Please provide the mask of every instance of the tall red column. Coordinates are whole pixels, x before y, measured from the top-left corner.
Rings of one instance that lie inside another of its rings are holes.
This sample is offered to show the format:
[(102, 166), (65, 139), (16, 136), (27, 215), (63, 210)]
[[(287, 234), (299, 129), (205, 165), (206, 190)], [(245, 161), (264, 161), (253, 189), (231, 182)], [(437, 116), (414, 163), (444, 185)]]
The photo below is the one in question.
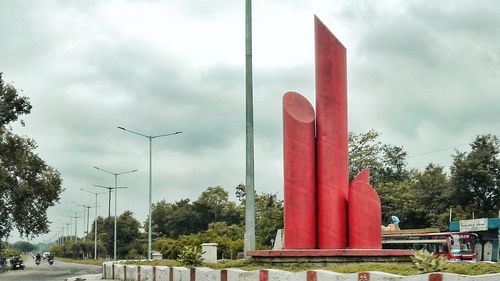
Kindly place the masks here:
[(349, 191), (348, 206), (349, 249), (382, 249), (381, 212), (381, 203), (378, 195), (374, 188), (369, 184), (369, 169), (365, 169), (354, 178), (350, 185)]
[(319, 19), (315, 16), (315, 50), (316, 80), (317, 160), (318, 224), (318, 248), (329, 248), (340, 249), (347, 247), (347, 219), (346, 202), (348, 194), (348, 146), (347, 111), (346, 62), (346, 49)]
[(293, 92), (287, 92), (283, 98), (284, 174), (284, 227), (285, 237), (284, 245), (285, 249), (312, 249), (316, 248), (316, 196), (315, 179), (316, 175), (315, 170), (315, 114), (312, 105), (300, 94)]

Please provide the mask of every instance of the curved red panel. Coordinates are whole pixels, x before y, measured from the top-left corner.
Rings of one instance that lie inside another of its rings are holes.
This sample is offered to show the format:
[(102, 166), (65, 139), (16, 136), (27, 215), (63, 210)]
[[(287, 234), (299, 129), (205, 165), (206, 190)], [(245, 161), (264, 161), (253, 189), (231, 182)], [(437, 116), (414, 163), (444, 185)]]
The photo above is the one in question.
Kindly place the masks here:
[(354, 249), (382, 249), (382, 237), (381, 226), (382, 222), (381, 217), (381, 205), (379, 197), (376, 191), (369, 183), (369, 169), (364, 169), (359, 175), (354, 178), (350, 185), (349, 191), (348, 210), (349, 244), (349, 248)]
[(347, 234), (347, 213), (346, 208), (349, 182), (348, 173), (348, 144), (346, 66), (346, 49), (340, 42), (316, 16), (315, 18), (315, 47), (316, 79), (317, 161), (316, 167), (317, 171), (318, 213), (318, 245), (320, 249), (329, 248), (337, 249), (346, 248), (347, 244), (346, 238)]
[(315, 179), (316, 175), (315, 170), (315, 114), (312, 105), (300, 94), (293, 92), (287, 92), (283, 98), (284, 174), (284, 228), (285, 236), (284, 247), (287, 249), (311, 249), (316, 248), (316, 196)]

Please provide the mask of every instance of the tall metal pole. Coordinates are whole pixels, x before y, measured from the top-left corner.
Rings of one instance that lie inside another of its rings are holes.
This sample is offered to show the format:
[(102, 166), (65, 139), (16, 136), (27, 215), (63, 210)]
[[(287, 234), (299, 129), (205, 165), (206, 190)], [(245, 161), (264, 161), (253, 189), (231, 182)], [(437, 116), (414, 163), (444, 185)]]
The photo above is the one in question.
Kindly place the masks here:
[(110, 218), (110, 214), (111, 198), (111, 192), (112, 188), (109, 188), (108, 191), (109, 192), (108, 195), (108, 219)]
[(247, 252), (250, 251), (255, 250), (255, 209), (254, 186), (254, 145), (253, 122), (253, 86), (252, 63), (252, 23), (251, 0), (245, 0), (245, 20), (246, 46), (245, 50), (246, 58), (245, 66), (246, 74), (246, 201), (244, 247), (245, 257), (247, 257)]
[(116, 254), (117, 246), (117, 176), (119, 175), (115, 174), (115, 190), (114, 197), (115, 202), (114, 219), (114, 260), (117, 260), (117, 252)]
[(151, 241), (152, 231), (151, 226), (152, 228), (152, 137), (149, 137), (149, 203), (148, 207), (149, 211), (148, 220), (148, 260), (152, 260), (151, 253), (151, 246), (152, 242)]
[(97, 257), (97, 199), (98, 193), (95, 193), (95, 216), (94, 229), (95, 235), (94, 248), (94, 258), (96, 261)]
[(173, 133), (157, 135), (153, 136), (144, 134), (129, 130), (123, 127), (119, 126), (118, 128), (120, 129), (149, 139), (149, 196), (148, 211), (149, 215), (148, 220), (148, 260), (151, 260), (151, 241), (152, 231), (151, 227), (152, 219), (151, 215), (152, 211), (152, 139), (157, 138), (170, 136), (183, 133), (179, 131)]
[[(89, 226), (89, 211), (91, 207), (92, 206), (87, 206), (87, 222), (86, 229), (86, 233), (88, 236)], [(97, 209), (97, 206), (96, 207)]]
[[(114, 197), (115, 201), (114, 220), (114, 247), (114, 260), (116, 260), (117, 256), (116, 250), (117, 242), (117, 189), (120, 188), (127, 188), (125, 187), (117, 187), (117, 176), (119, 175), (131, 173), (138, 171), (139, 170), (134, 170), (117, 173), (108, 171), (95, 166), (94, 167), (94, 168), (103, 172), (114, 175), (115, 179), (115, 184), (114, 188), (115, 192)], [(100, 185), (96, 185), (94, 186), (98, 186)]]
[(77, 218), (78, 218), (77, 216), (77, 212), (75, 212), (75, 218), (74, 216), (75, 220), (75, 243), (77, 240)]
[(85, 237), (85, 223), (86, 211), (86, 207), (88, 206), (84, 205), (83, 206), (83, 215), (82, 224), (83, 240)]

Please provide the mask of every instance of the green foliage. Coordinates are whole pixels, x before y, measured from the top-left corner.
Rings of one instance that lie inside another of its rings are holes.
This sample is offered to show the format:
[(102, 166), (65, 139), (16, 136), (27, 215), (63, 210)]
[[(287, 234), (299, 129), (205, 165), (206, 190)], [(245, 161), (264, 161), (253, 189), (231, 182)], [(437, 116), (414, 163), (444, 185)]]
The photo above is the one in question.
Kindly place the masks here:
[(257, 245), (259, 249), (268, 249), (272, 248), (272, 241), (275, 238), (277, 230), (283, 228), (283, 200), (278, 200), (276, 194), (267, 194), (263, 193), (255, 197), (256, 203), (256, 228), (255, 232)]
[(184, 235), (176, 239), (165, 237), (156, 239), (153, 243), (152, 248), (155, 250), (160, 251), (165, 259), (176, 259), (184, 247), (189, 246), (193, 247), (195, 246), (199, 246), (203, 243), (213, 242), (218, 244), (218, 257), (223, 258), (228, 258), (232, 259), (236, 258), (238, 253), (243, 251), (243, 227), (238, 225), (232, 225), (228, 226), (225, 222), (217, 222), (209, 225), (209, 227), (207, 231), (189, 235)]
[(471, 150), (469, 153), (457, 151), (454, 157), (453, 165), (451, 167), (452, 183), (454, 190), (453, 196), (456, 201), (456, 206), (468, 206), (470, 210), (474, 211), (478, 217), (489, 217), (496, 216), (496, 212), (500, 207), (500, 175), (499, 142), (497, 137), (489, 134), (477, 136), (471, 145)]
[(425, 250), (419, 250), (411, 257), (412, 261), (417, 269), (418, 269), (420, 273), (439, 272), (444, 271), (448, 265), (448, 261), (447, 257), (443, 256), (436, 256), (429, 252)]
[(17, 256), (21, 256), (22, 252), (18, 250), (13, 248), (4, 248), (0, 250), (0, 256), (7, 257)]
[(15, 227), (22, 237), (32, 238), (39, 234), (49, 232), (46, 210), (59, 200), (59, 195), (62, 191), (60, 175), (57, 171), (46, 164), (35, 152), (37, 146), (35, 141), (27, 137), (16, 135), (8, 124), (17, 120), (20, 115), (30, 113), (31, 106), (27, 97), (19, 96), (17, 90), (11, 85), (7, 84), (3, 81), (0, 72), (0, 192), (0, 238), (8, 236)]
[(18, 250), (22, 252), (30, 252), (35, 250), (35, 246), (32, 244), (28, 242), (24, 241), (16, 241), (12, 246), (13, 248)]
[(201, 265), (203, 261), (202, 260), (202, 254), (200, 250), (197, 246), (184, 246), (182, 250), (180, 252), (178, 256), (177, 261), (183, 265), (189, 267), (193, 267)]
[[(133, 213), (129, 211), (124, 211), (117, 219), (117, 258), (124, 258), (128, 257), (130, 253), (140, 256), (144, 256), (146, 252), (144, 245), (139, 241), (140, 237), (139, 229), (140, 223), (133, 215)], [(97, 219), (99, 250), (99, 257), (109, 256), (113, 256), (114, 236), (114, 217), (105, 218), (99, 217)], [(86, 237), (88, 241), (94, 241), (95, 233), (95, 224), (92, 222), (92, 228)]]
[(152, 223), (153, 233), (157, 236), (165, 236), (171, 238), (177, 238), (183, 235), (187, 235), (203, 231), (207, 229), (209, 224), (215, 222), (224, 222), (228, 224), (239, 224), (242, 222), (243, 212), (241, 207), (228, 200), (228, 193), (220, 186), (207, 188), (199, 197), (196, 201), (192, 202), (188, 199), (183, 199), (174, 203), (168, 203), (164, 200), (153, 205), (152, 216)]
[[(261, 194), (254, 194), (255, 201), (256, 225), (255, 229), (257, 249), (268, 249), (272, 247), (272, 241), (275, 237), (277, 230), (283, 228), (283, 201), (278, 199), (276, 194), (261, 193)], [(236, 195), (242, 203), (242, 211), (244, 210), (244, 206), (246, 202), (246, 188), (244, 184), (241, 184), (236, 187)]]
[(17, 121), (19, 116), (25, 114), (29, 114), (32, 107), (27, 97), (19, 96), (17, 90), (13, 86), (9, 84), (4, 82), (2, 78), (2, 74), (0, 71), (0, 128), (12, 122)]
[(383, 183), (400, 181), (405, 180), (407, 175), (406, 164), (406, 158), (407, 154), (402, 147), (399, 147), (381, 143), (378, 139), (381, 133), (371, 130), (363, 134), (356, 134), (350, 131), (348, 137), (349, 162), (350, 181), (360, 172), (366, 168), (370, 168), (372, 184), (377, 185)]

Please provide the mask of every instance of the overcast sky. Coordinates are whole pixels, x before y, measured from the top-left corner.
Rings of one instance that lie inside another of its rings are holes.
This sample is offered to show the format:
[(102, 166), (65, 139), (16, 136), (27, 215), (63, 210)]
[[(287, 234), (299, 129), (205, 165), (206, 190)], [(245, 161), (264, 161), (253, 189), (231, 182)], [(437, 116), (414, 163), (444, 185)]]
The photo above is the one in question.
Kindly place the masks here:
[[(141, 222), (146, 218), (148, 207), (148, 139), (116, 129), (120, 126), (149, 135), (163, 134), (181, 130), (183, 134), (153, 140), (153, 201), (165, 200), (173, 202), (182, 198), (196, 199), (206, 187), (221, 185), (234, 197), (234, 188), (245, 181), (245, 158), (244, 1), (229, 0), (103, 1), (34, 1), (0, 0), (0, 68), (5, 80), (30, 97), (33, 108), (25, 127), (15, 126), (14, 132), (36, 139), (40, 156), (61, 173), (65, 190), (61, 196), (61, 204), (48, 210), (53, 230), (60, 229), (74, 211), (83, 212), (70, 201), (91, 204), (95, 201), (93, 195), (80, 191), (81, 187), (96, 191), (92, 184), (113, 185), (113, 176), (94, 170), (93, 166), (117, 172), (138, 169), (137, 173), (119, 176), (118, 185), (130, 187), (118, 193), (118, 213), (130, 209)], [(429, 161), (448, 166), (455, 148), (464, 151), (477, 134), (490, 133), (500, 135), (500, 54), (500, 4), (496, 1), (409, 1), (253, 0), (254, 121), (255, 125), (255, 183), (257, 191), (283, 194), (281, 97), (288, 90), (298, 91), (314, 103), (314, 47), (313, 18), (315, 13), (347, 47), (348, 78), (349, 129), (359, 134), (373, 128), (381, 133), (382, 142), (405, 147), (409, 155), (428, 154), (408, 158), (410, 167), (422, 169)], [(107, 194), (99, 197), (99, 215), (107, 215)], [(426, 153), (444, 148), (451, 148), (434, 153)], [(36, 240), (48, 239), (49, 234)]]

